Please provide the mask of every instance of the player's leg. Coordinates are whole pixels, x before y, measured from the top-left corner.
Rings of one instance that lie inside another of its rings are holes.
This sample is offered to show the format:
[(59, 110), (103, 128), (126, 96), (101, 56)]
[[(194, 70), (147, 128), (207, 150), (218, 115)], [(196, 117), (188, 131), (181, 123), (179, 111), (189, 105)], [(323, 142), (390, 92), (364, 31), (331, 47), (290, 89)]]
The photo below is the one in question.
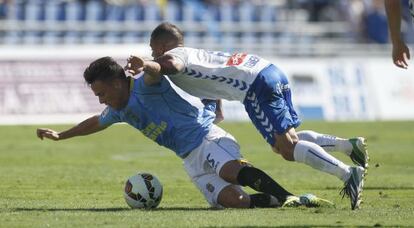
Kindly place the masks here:
[(234, 185), (225, 181), (218, 176), (214, 171), (210, 170), (207, 170), (200, 172), (196, 175), (191, 175), (191, 173), (188, 173), (192, 179), (192, 181), (195, 185), (200, 191), (207, 201), (212, 208), (251, 208), (251, 203), (250, 196), (242, 190), (240, 186)]
[(366, 146), (366, 142), (365, 138), (361, 137), (357, 137), (348, 139), (341, 138), (336, 136), (318, 133), (314, 131), (308, 130), (298, 131), (297, 134), (300, 140), (309, 141), (317, 144), (323, 148), (326, 152), (338, 151), (343, 153), (349, 156), (355, 164), (363, 167), (368, 169), (368, 162), (369, 158), (368, 153)]
[[(353, 138), (349, 139), (345, 139), (338, 137), (330, 135), (322, 134), (312, 131), (306, 130), (308, 131), (301, 131), (297, 133), (299, 140), (302, 140), (312, 142), (322, 147), (325, 151), (329, 152), (334, 151), (338, 151), (342, 152), (350, 157), (355, 164), (363, 167), (364, 168), (368, 168), (368, 152), (366, 148), (366, 143), (364, 138), (360, 137)], [(289, 86), (283, 86), (286, 88), (282, 90), (283, 97), (291, 118), (292, 120), (292, 126), (297, 127), (298, 125), (298, 116), (294, 108), (291, 96), (291, 91)], [(282, 74), (281, 79), (282, 83), (288, 85), (287, 79)]]
[(211, 207), (216, 208), (244, 208), (267, 207), (275, 207), (279, 206), (279, 202), (274, 196), (258, 195), (256, 194), (251, 196), (243, 191), (240, 185), (235, 185), (228, 182), (223, 179), (205, 162), (205, 158), (202, 154), (201, 150), (193, 150), (188, 157), (184, 159), (184, 167), (193, 182), (203, 195)]
[(248, 186), (257, 191), (271, 195), (277, 198), (279, 202), (285, 202), (288, 197), (294, 195), (287, 191), (263, 171), (250, 165), (242, 159), (239, 146), (235, 140), (234, 137), (220, 128), (214, 125), (207, 136), (207, 142), (203, 143), (202, 153), (211, 168), (225, 181), (237, 185)]
[[(261, 91), (256, 91), (259, 95), (251, 91), (248, 92), (245, 103), (245, 107), (253, 123), (266, 140), (272, 147), (275, 152), (281, 154), (284, 159), (290, 161), (297, 161), (308, 165), (316, 169), (333, 174), (345, 182), (351, 175), (350, 167), (346, 165), (329, 154), (316, 144), (311, 142), (303, 141), (299, 141), (294, 128), (299, 125), (299, 121), (290, 100), (290, 91), (288, 87), (286, 78), (276, 74), (280, 79), (274, 79), (273, 83), (265, 81)], [(278, 83), (282, 83), (281, 88), (273, 88), (272, 85)], [(270, 78), (275, 75), (269, 74)], [(264, 91), (268, 91), (266, 94)], [(269, 78), (264, 79), (269, 80)]]
[(322, 147), (322, 148), (328, 152), (338, 151), (350, 156), (351, 151), (353, 150), (352, 145), (348, 139), (344, 139), (336, 136), (331, 135), (323, 134), (310, 130), (304, 130), (297, 132), (300, 141), (301, 140), (312, 142), (317, 144)]
[(361, 193), (363, 188), (365, 172), (364, 168), (359, 166), (355, 167), (350, 167), (329, 154), (320, 146), (314, 143), (297, 139), (294, 128), (290, 128), (285, 134), (275, 135), (276, 143), (273, 148), (283, 155), (283, 157), (288, 160), (303, 163), (316, 169), (336, 176), (344, 182), (346, 187), (341, 191), (351, 199), (351, 208), (354, 209), (358, 208), (361, 202)]
[(292, 161), (303, 163), (316, 169), (333, 175), (344, 181), (348, 180), (351, 175), (351, 168), (325, 151), (323, 148), (316, 144), (311, 142), (298, 140), (294, 128), (289, 128), (286, 133), (278, 135), (277, 133), (275, 136), (276, 140), (276, 144), (273, 148), (279, 153), (287, 160)]
[[(225, 162), (220, 171), (220, 176), (224, 179), (231, 183), (243, 186), (248, 186), (255, 190), (263, 193), (250, 195), (250, 207), (275, 207), (279, 206), (286, 207), (296, 207), (302, 205), (309, 207), (333, 206), (333, 203), (327, 200), (318, 197), (312, 194), (306, 194), (299, 197), (291, 194), (265, 173), (261, 170), (236, 160)], [(230, 200), (233, 202), (236, 200)]]
[(270, 145), (275, 152), (279, 153), (287, 160), (300, 162), (319, 170), (336, 176), (347, 184), (352, 178), (352, 176), (358, 176), (356, 184), (351, 184), (358, 190), (349, 192), (357, 192), (351, 195), (351, 202), (355, 203), (358, 199), (362, 190), (363, 176), (358, 168), (351, 168), (329, 154), (321, 147), (315, 143), (299, 140), (294, 129), (300, 124), (291, 100), (291, 93), (286, 76), (276, 68), (274, 67), (267, 69), (259, 75), (247, 93), (244, 104), (249, 116), (256, 127)]
[(278, 200), (274, 197), (270, 195), (262, 193), (249, 195), (241, 189), (241, 187), (237, 185), (230, 184), (228, 185), (220, 191), (217, 201), (220, 205), (226, 208), (271, 208), (280, 206)]
[(205, 159), (204, 155), (202, 152), (206, 145), (206, 140), (204, 139), (201, 145), (190, 153), (187, 157), (183, 159), (183, 165), (185, 170), (196, 187), (197, 187), (211, 207), (216, 208), (230, 207), (235, 208), (246, 208), (250, 206), (250, 197), (241, 191), (234, 185), (225, 181), (217, 175), (213, 168), (208, 163)]
[(251, 208), (251, 203), (250, 196), (246, 193), (238, 186), (231, 184), (229, 184), (221, 190), (218, 195), (217, 200), (216, 200), (218, 204), (225, 208)]
[(287, 198), (294, 195), (286, 190), (273, 179), (263, 171), (246, 163), (240, 162), (240, 160), (229, 160), (218, 170), (219, 176), (228, 182), (238, 185), (247, 186), (259, 192), (265, 193), (276, 197), (278, 201), (282, 204), (286, 201)]

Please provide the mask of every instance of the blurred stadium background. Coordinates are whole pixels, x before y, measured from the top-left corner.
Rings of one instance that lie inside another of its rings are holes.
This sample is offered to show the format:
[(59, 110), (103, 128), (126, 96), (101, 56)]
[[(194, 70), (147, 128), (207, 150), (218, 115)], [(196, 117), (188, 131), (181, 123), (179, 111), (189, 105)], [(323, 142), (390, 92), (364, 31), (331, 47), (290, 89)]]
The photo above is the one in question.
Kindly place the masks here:
[[(102, 107), (82, 80), (83, 69), (94, 59), (104, 56), (114, 56), (122, 65), (130, 54), (150, 55), (149, 37), (152, 30), (162, 21), (169, 21), (180, 26), (185, 33), (186, 46), (231, 52), (241, 51), (258, 54), (270, 60), (288, 74), (294, 93), (294, 101), (302, 118), (334, 121), (369, 120), (414, 120), (414, 64), (411, 60), (409, 70), (399, 69), (393, 65), (386, 17), (382, 0), (218, 0), (81, 0), (0, 0), (0, 124), (73, 123), (91, 114), (100, 112)], [(403, 8), (402, 32), (405, 40), (413, 53), (414, 28), (408, 9), (408, 0), (402, 0)], [(242, 106), (236, 102), (224, 102), (227, 120), (247, 120)]]

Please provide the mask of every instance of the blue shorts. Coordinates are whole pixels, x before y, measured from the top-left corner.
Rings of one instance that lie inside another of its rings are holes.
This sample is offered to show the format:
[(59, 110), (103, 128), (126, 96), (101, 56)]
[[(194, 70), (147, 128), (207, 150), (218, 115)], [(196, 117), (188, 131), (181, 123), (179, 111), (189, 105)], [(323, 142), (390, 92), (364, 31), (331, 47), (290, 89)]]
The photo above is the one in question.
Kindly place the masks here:
[(276, 66), (270, 65), (261, 71), (248, 90), (245, 99), (243, 103), (248, 114), (253, 123), (268, 143), (272, 146), (274, 146), (275, 142), (274, 134), (282, 134), (292, 127), (297, 128), (300, 124), (296, 111), (295, 111), (292, 103), (290, 86), (286, 77)]

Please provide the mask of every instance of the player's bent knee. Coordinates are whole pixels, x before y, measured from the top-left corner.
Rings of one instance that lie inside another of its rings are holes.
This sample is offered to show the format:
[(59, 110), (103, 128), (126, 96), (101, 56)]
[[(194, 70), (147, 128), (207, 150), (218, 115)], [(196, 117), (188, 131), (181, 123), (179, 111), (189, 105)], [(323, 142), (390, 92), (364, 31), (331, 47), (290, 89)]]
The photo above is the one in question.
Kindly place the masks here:
[(285, 160), (290, 161), (294, 161), (294, 158), (293, 153), (287, 152), (285, 153), (281, 153), (282, 156)]
[(276, 145), (275, 143), (275, 145), (271, 147), (274, 153), (275, 151), (276, 154), (280, 154), (279, 150), (280, 152), (280, 150)]
[(294, 161), (294, 158), (293, 153), (294, 149), (290, 147), (287, 147), (275, 149), (278, 147), (274, 146), (276, 147), (272, 147), (273, 151), (276, 153), (280, 154), (285, 160), (290, 161)]
[(219, 176), (226, 181), (233, 184), (238, 184), (237, 178), (240, 171), (245, 165), (243, 164), (238, 160), (232, 160), (223, 165), (219, 173)]
[(249, 208), (250, 206), (250, 199), (249, 195), (241, 190), (242, 189), (235, 185), (228, 185), (220, 192), (218, 196), (218, 200), (217, 200), (219, 204), (226, 208)]

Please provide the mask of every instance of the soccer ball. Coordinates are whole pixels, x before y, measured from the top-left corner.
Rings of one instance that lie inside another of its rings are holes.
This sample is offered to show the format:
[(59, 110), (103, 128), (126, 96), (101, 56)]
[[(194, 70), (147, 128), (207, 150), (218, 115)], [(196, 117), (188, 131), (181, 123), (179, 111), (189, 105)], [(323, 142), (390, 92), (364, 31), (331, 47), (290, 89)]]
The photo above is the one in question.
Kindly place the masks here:
[(139, 173), (135, 175), (130, 177), (126, 182), (124, 192), (124, 197), (128, 205), (132, 208), (136, 208), (149, 209), (156, 208), (159, 204), (161, 200), (163, 192), (162, 186), (158, 179), (155, 176), (148, 173)]

